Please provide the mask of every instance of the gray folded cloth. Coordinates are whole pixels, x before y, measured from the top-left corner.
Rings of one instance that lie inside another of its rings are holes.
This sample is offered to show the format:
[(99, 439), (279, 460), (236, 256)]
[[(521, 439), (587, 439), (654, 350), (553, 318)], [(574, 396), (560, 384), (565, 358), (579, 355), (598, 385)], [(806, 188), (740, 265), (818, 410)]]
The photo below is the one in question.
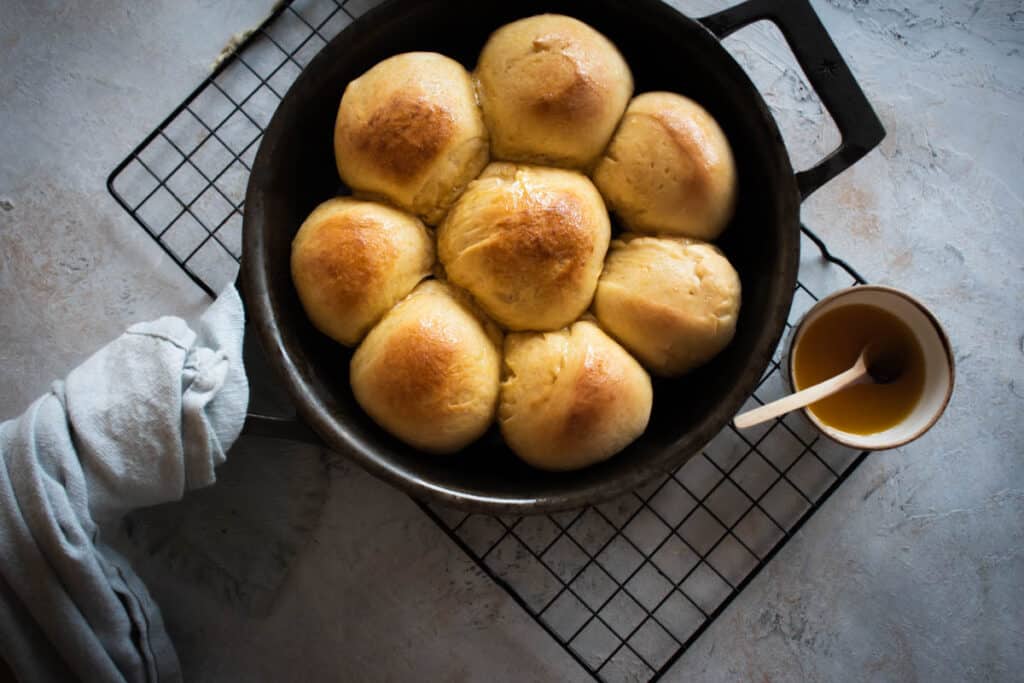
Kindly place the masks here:
[(22, 682), (78, 679), (92, 681), (168, 681), (181, 679), (178, 660), (155, 603), (126, 561), (100, 541), (97, 525), (112, 522), (131, 510), (181, 498), (187, 490), (211, 484), (227, 450), (241, 432), (248, 401), (248, 386), (242, 359), (244, 312), (238, 293), (230, 286), (210, 307), (193, 330), (180, 318), (167, 317), (134, 326), (54, 385), (21, 416), (0, 425), (0, 654)]

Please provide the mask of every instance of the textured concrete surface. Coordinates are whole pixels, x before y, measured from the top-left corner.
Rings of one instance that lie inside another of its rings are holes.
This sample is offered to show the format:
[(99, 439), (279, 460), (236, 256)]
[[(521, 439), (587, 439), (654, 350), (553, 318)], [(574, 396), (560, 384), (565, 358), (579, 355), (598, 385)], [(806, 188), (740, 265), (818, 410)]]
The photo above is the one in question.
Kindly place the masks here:
[[(1021, 302), (1024, 208), (1024, 12), (1018, 0), (933, 3), (923, 0), (830, 0), (814, 4), (886, 125), (889, 135), (880, 149), (806, 202), (803, 219), (870, 279), (906, 288), (933, 306), (952, 338), (958, 361), (957, 392), (943, 421), (923, 439), (897, 451), (873, 455), (672, 669), (667, 680), (1017, 680), (1024, 665), (1024, 434), (1024, 307)], [(12, 416), (59, 376), (132, 321), (165, 313), (195, 314), (205, 299), (106, 193), (103, 180), (112, 168), (204, 75), (208, 65), (231, 35), (257, 22), (272, 2), (8, 2), (0, 26), (0, 220), (0, 419)], [(237, 609), (164, 570), (156, 556), (141, 561), (193, 680), (402, 679), (583, 680), (587, 676), (403, 496), (343, 463), (333, 463), (322, 519), (297, 557), (267, 615)], [(758, 25), (732, 36), (726, 44), (751, 73), (776, 113), (797, 167), (806, 167), (833, 146), (839, 136), (801, 79), (776, 30)], [(695, 16), (729, 4), (710, 0), (681, 0), (673, 4)]]

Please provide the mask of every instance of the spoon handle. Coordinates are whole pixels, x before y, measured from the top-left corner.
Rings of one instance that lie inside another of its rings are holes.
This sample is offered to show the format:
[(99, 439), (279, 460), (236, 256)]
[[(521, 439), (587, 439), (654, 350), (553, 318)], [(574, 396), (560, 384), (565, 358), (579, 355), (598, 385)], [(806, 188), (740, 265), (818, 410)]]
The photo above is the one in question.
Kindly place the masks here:
[(867, 376), (867, 370), (863, 363), (857, 363), (849, 369), (831, 378), (800, 391), (738, 415), (734, 420), (734, 425), (741, 429), (751, 427), (773, 419), (787, 413), (804, 407), (836, 393), (847, 387), (863, 381)]

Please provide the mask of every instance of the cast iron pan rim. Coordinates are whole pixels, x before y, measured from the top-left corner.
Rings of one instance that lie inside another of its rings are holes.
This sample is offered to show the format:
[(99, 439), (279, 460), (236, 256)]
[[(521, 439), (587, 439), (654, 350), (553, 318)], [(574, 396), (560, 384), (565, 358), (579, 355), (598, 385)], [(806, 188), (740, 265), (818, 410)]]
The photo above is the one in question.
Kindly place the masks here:
[[(268, 149), (284, 130), (287, 122), (278, 114), (287, 109), (288, 95), (329, 56), (323, 49), (299, 75), (268, 125), (255, 160), (247, 189), (243, 230), (242, 281), (247, 304), (269, 363), (285, 384), (294, 401), (297, 414), (322, 438), (327, 446), (353, 458), (370, 473), (394, 485), (418, 499), (456, 506), (463, 510), (500, 514), (532, 514), (574, 509), (607, 501), (638, 487), (657, 476), (671, 472), (695, 454), (727, 425), (756, 387), (782, 335), (796, 285), (799, 260), (799, 194), (789, 157), (775, 122), (755, 85), (714, 35), (701, 24), (660, 1), (633, 1), (634, 11), (658, 12), (668, 22), (696, 24), (721, 52), (722, 72), (751, 89), (771, 136), (764, 144), (776, 146), (775, 160), (782, 184), (790, 186), (789, 196), (780, 198), (781, 223), (777, 281), (783, 289), (773, 302), (775, 310), (769, 312), (770, 325), (761, 328), (747, 367), (726, 397), (696, 429), (684, 434), (671, 446), (664, 448), (659, 456), (616, 477), (542, 497), (507, 497), (483, 495), (459, 488), (435, 484), (410, 474), (360, 443), (325, 407), (297, 368), (280, 333), (268, 291), (267, 273), (262, 264), (263, 232), (254, 228), (256, 208), (262, 204), (259, 188), (266, 186), (262, 176), (269, 174)], [(345, 40), (349, 33), (386, 17), (407, 0), (391, 0), (373, 9), (344, 29), (334, 40)], [(692, 445), (683, 449), (683, 441)]]

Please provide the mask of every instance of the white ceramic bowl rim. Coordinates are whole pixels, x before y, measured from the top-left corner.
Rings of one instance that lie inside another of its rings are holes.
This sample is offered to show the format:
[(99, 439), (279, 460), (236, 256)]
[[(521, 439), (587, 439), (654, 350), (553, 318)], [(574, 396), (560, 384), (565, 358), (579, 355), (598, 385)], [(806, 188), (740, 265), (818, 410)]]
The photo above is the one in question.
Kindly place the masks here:
[(906, 418), (896, 425), (878, 433), (863, 435), (839, 430), (824, 423), (806, 408), (803, 413), (820, 431), (841, 444), (863, 450), (884, 450), (898, 447), (917, 439), (931, 428), (942, 415), (952, 395), (955, 380), (954, 355), (947, 335), (939, 322), (923, 303), (901, 290), (881, 285), (857, 285), (833, 293), (821, 299), (805, 313), (794, 330), (788, 352), (789, 378), (791, 386), (796, 386), (793, 370), (793, 355), (802, 338), (806, 324), (828, 310), (844, 305), (859, 303), (870, 304), (894, 314), (910, 327), (924, 353), (926, 373), (924, 390), (916, 406)]

